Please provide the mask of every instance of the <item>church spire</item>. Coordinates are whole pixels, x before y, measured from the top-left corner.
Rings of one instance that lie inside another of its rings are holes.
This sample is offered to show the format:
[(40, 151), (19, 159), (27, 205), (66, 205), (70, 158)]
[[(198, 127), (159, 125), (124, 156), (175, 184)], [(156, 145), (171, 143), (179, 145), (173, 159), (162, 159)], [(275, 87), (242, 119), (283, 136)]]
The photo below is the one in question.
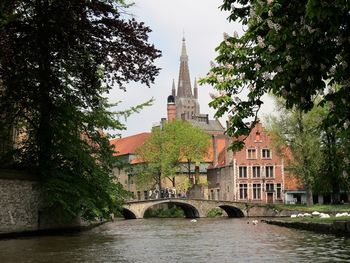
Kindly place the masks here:
[(198, 94), (197, 81), (195, 77), (194, 84), (194, 96), (197, 100), (198, 98)]
[(183, 36), (182, 43), (182, 47), (180, 59), (180, 66), (178, 83), (178, 87), (177, 96), (180, 97), (184, 97), (188, 98), (192, 97), (192, 91), (191, 87), (189, 70), (188, 63), (188, 57), (186, 47), (185, 39)]
[(175, 92), (176, 93), (175, 85), (175, 81), (173, 78), (172, 87), (172, 96), (176, 97), (174, 96), (176, 96)]

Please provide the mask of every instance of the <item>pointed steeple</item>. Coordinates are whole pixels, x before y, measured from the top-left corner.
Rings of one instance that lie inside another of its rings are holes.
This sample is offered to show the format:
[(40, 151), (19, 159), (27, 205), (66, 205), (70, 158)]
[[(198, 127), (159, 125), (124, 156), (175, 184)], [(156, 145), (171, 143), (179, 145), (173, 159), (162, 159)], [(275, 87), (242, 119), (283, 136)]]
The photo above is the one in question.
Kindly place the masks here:
[(175, 98), (176, 94), (175, 81), (173, 78), (172, 87), (172, 96), (174, 96)]
[(194, 96), (197, 100), (198, 98), (198, 91), (196, 78), (195, 77), (194, 84)]
[(182, 41), (182, 47), (180, 59), (180, 66), (178, 83), (178, 87), (177, 96), (180, 97), (184, 97), (189, 98), (193, 97), (192, 92), (190, 80), (190, 77), (188, 63), (188, 57), (186, 47), (185, 38), (183, 38)]

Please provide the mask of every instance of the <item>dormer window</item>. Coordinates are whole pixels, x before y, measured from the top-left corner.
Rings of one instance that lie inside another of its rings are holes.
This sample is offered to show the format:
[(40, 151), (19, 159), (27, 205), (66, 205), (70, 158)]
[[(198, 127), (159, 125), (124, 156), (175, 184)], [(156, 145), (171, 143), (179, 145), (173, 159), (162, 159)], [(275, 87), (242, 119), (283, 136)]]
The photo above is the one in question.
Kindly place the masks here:
[(270, 149), (262, 149), (261, 156), (262, 159), (270, 159), (272, 158), (271, 151)]
[(257, 159), (256, 149), (254, 148), (248, 148), (247, 151), (247, 159)]

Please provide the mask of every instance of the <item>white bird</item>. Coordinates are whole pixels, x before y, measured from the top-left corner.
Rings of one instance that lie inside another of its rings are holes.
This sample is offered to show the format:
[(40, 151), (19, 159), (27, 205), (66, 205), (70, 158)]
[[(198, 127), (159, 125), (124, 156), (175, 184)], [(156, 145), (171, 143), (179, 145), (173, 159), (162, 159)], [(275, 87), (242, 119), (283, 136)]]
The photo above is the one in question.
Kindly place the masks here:
[(197, 222), (197, 220), (195, 219), (193, 219), (189, 222)]
[(257, 225), (258, 224), (258, 220), (253, 220), (252, 223), (253, 225)]
[(330, 215), (328, 214), (321, 213), (320, 216), (320, 218), (330, 218)]

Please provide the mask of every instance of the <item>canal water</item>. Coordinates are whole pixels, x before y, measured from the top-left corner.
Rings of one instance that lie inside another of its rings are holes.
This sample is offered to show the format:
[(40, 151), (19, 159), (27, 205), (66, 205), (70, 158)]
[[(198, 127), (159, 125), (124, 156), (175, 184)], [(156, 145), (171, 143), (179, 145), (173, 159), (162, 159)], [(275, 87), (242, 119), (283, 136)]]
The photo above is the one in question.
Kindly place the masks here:
[(251, 223), (251, 219), (235, 219), (222, 218), (218, 219), (198, 219), (197, 222), (192, 222), (188, 219), (162, 219), (122, 220), (109, 223), (89, 231), (72, 235), (36, 237), (31, 237), (8, 240), (0, 240), (0, 263), (15, 262), (60, 262), (90, 262), (153, 263), (162, 262), (173, 263), (177, 262), (186, 263), (204, 263), (259, 262), (350, 262), (350, 239), (346, 238), (290, 229), (266, 224), (260, 222), (255, 226)]

